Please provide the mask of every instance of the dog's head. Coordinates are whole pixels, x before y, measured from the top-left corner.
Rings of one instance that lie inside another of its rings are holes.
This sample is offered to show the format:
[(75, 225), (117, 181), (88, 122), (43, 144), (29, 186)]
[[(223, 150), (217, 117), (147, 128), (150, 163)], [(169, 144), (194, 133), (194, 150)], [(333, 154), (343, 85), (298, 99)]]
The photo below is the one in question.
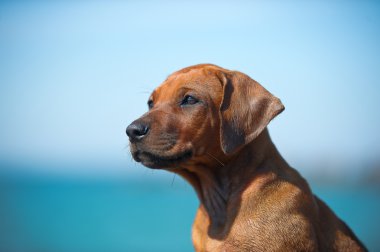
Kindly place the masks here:
[(201, 160), (207, 155), (217, 159), (222, 159), (236, 153), (244, 146), (258, 136), (271, 120), (285, 108), (280, 100), (271, 94), (259, 84), (243, 73), (227, 70), (214, 65), (204, 64), (185, 68), (172, 74), (157, 88), (153, 92), (148, 101), (149, 111), (141, 117), (130, 124), (126, 130), (129, 137), (132, 156), (137, 161), (148, 167), (155, 168), (170, 168), (183, 167)]

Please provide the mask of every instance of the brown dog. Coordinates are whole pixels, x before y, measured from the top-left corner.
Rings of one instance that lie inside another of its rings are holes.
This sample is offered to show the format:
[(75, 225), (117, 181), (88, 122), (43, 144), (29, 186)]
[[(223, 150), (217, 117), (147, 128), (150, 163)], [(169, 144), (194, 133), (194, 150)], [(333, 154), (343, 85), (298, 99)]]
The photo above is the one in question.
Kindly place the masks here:
[(367, 251), (363, 245), (345, 223), (338, 218), (320, 199), (313, 195), (307, 183), (281, 156), (270, 139), (266, 126), (273, 118), (284, 110), (282, 103), (259, 84), (243, 73), (227, 70), (214, 65), (204, 64), (185, 68), (172, 74), (152, 94), (148, 102), (150, 111), (127, 127), (127, 131), (131, 144), (131, 152), (135, 160), (150, 168), (166, 169), (182, 176), (195, 188), (201, 203), (193, 227), (192, 238), (196, 251)]

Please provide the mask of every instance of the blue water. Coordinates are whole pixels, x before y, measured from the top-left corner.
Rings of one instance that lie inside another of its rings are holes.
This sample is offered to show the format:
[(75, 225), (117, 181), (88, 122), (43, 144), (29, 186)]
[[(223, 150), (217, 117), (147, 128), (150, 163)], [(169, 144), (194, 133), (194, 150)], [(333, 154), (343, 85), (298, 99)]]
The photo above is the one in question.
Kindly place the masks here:
[[(192, 189), (179, 178), (172, 183), (171, 178), (146, 181), (142, 178), (106, 179), (91, 180), (81, 179), (41, 178), (25, 179), (19, 180), (2, 178), (0, 185), (0, 252), (83, 252), (160, 251), (173, 252), (184, 251), (193, 251), (190, 235), (193, 220), (198, 201)], [(380, 251), (380, 244), (378, 238), (380, 219), (380, 187), (372, 186), (316, 186), (312, 186), (316, 194), (328, 203), (334, 210), (355, 232), (371, 251)]]

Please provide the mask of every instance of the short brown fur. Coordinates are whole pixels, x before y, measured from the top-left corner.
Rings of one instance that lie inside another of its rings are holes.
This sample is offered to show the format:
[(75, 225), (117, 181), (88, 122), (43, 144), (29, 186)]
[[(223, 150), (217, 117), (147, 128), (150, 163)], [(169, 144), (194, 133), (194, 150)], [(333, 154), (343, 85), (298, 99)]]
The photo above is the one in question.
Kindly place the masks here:
[[(338, 218), (319, 198), (313, 195), (307, 183), (298, 172), (289, 166), (279, 153), (271, 140), (266, 125), (278, 114), (284, 110), (282, 103), (259, 84), (243, 73), (232, 71), (208, 64), (203, 64), (185, 68), (170, 75), (151, 95), (151, 110), (130, 125), (141, 123), (149, 126), (149, 131), (140, 139), (131, 138), (131, 151), (134, 158), (148, 167), (166, 169), (182, 176), (193, 186), (200, 200), (200, 204), (193, 226), (192, 238), (196, 251), (367, 251), (363, 245), (345, 223)], [(188, 105), (183, 103), (184, 96), (196, 97), (196, 103)]]

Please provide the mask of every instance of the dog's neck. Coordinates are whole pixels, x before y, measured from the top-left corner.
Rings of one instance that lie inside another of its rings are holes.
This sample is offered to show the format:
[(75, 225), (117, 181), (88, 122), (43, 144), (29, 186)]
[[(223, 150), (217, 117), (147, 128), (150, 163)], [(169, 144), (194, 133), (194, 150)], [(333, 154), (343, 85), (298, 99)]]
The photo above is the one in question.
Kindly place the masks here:
[(186, 179), (195, 189), (201, 202), (201, 206), (207, 213), (210, 223), (209, 233), (215, 233), (214, 237), (223, 230), (224, 231), (227, 219), (231, 220), (230, 215), (237, 215), (228, 209), (236, 209), (236, 207), (228, 208), (229, 204), (240, 204), (229, 199), (231, 195), (241, 194), (247, 186), (263, 168), (268, 166), (272, 162), (285, 162), (279, 154), (271, 140), (267, 128), (259, 136), (250, 143), (245, 146), (235, 154), (230, 156), (219, 157), (209, 154), (205, 161), (198, 163), (194, 166), (180, 170), (178, 173)]

